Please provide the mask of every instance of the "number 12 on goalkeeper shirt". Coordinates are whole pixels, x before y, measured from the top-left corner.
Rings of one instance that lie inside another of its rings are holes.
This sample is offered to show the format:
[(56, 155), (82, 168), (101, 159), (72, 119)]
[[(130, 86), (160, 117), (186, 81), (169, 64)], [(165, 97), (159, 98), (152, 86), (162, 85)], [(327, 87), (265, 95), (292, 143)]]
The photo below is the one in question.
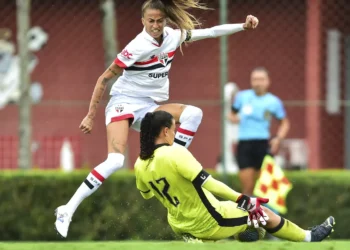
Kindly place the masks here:
[(175, 195), (173, 198), (169, 195), (168, 191), (170, 187), (169, 183), (168, 182), (165, 177), (164, 177), (154, 181), (158, 184), (160, 184), (162, 182), (164, 183), (164, 187), (163, 187), (162, 191), (159, 190), (155, 184), (151, 181), (149, 183), (153, 190), (159, 194), (162, 198), (166, 198), (170, 203), (176, 207), (180, 204), (180, 203), (177, 197)]

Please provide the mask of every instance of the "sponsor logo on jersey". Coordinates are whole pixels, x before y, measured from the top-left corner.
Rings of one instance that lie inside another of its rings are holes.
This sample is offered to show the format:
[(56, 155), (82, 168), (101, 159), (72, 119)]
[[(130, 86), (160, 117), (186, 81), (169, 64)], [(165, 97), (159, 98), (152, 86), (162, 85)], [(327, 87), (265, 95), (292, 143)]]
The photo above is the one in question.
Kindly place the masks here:
[(168, 72), (163, 72), (165, 73), (149, 73), (148, 77), (149, 76), (151, 78), (163, 78), (168, 76)]
[(125, 49), (124, 49), (121, 53), (122, 56), (127, 59), (131, 59), (132, 54), (130, 53)]

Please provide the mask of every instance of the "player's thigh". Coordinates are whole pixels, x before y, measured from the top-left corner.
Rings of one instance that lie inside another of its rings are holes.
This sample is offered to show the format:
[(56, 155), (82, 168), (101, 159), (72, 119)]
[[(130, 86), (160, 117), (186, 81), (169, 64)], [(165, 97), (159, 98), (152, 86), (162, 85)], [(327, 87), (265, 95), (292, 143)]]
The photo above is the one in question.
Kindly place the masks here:
[(221, 207), (222, 209), (221, 214), (223, 219), (223, 223), (221, 223), (226, 225), (224, 226), (219, 226), (219, 228), (214, 234), (209, 237), (206, 238), (209, 240), (218, 240), (227, 238), (241, 232), (245, 231), (247, 228), (247, 218), (248, 214), (247, 212), (237, 208), (237, 203), (236, 203), (229, 201), (222, 201), (221, 203)]
[(186, 107), (187, 106), (183, 104), (171, 103), (169, 104), (160, 105), (155, 111), (162, 110), (167, 112), (171, 114), (174, 118), (177, 124), (178, 122), (179, 124), (180, 117), (183, 111)]
[(242, 193), (243, 193), (249, 196), (253, 195), (253, 193), (257, 177), (256, 171), (253, 167), (249, 167), (249, 168), (240, 169), (239, 172), (239, 177), (242, 187)]
[(249, 167), (249, 168), (240, 169), (239, 172), (239, 177), (240, 181), (247, 183), (255, 183), (256, 177), (256, 172), (257, 172), (253, 167)]
[(107, 126), (107, 137), (108, 153), (119, 153), (124, 154), (127, 144), (129, 129), (129, 119), (126, 119), (118, 121), (109, 123)]
[(264, 206), (262, 208), (264, 212), (268, 215), (269, 219), (266, 226), (263, 227), (266, 228), (275, 228), (280, 224), (281, 218), (278, 214), (274, 213), (273, 211), (268, 208)]
[(108, 153), (124, 153), (126, 149), (127, 143), (128, 138), (129, 126), (134, 124), (136, 121), (142, 118), (137, 115), (138, 111), (143, 109), (144, 107), (148, 107), (147, 103), (142, 104), (139, 100), (121, 95), (112, 96), (106, 108), (105, 113), (105, 122), (107, 129), (107, 133)]

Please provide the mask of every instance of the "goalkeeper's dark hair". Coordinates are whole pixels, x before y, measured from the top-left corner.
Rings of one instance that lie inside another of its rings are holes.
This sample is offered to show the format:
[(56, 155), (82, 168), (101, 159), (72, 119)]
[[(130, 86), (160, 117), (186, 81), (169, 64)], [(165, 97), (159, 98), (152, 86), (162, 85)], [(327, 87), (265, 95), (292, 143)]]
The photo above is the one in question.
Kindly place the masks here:
[(185, 30), (191, 30), (196, 28), (194, 27), (201, 25), (200, 21), (193, 15), (188, 12), (187, 10), (192, 8), (205, 10), (210, 9), (200, 2), (200, 0), (147, 0), (142, 7), (142, 16), (143, 18), (145, 13), (146, 9), (156, 9), (162, 11), (166, 15), (168, 22), (174, 25), (181, 30), (181, 34)]
[(169, 113), (165, 111), (154, 111), (156, 112), (146, 114), (141, 123), (140, 140), (140, 159), (147, 160), (153, 158), (155, 147), (155, 140), (159, 135), (161, 131), (164, 127), (171, 128), (173, 121), (173, 116)]

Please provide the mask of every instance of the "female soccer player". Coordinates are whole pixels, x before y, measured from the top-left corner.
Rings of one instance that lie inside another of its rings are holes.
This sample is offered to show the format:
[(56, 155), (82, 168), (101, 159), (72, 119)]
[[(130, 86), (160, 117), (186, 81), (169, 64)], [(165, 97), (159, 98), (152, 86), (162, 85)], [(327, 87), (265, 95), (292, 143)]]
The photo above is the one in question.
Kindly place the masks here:
[[(143, 197), (148, 200), (154, 196), (168, 209), (168, 222), (175, 233), (186, 237), (190, 236), (202, 240), (220, 240), (244, 231), (252, 224), (256, 227), (260, 224), (270, 233), (277, 237), (291, 241), (308, 242), (321, 241), (331, 233), (335, 222), (332, 216), (320, 225), (313, 227), (311, 231), (302, 229), (290, 221), (277, 215), (267, 208), (260, 205), (268, 202), (268, 199), (260, 198), (252, 198), (236, 192), (221, 182), (216, 180), (203, 170), (201, 165), (185, 147), (173, 146), (175, 138), (175, 119), (171, 114), (165, 111), (157, 111), (152, 113), (147, 113), (141, 124), (140, 142), (141, 148), (140, 154), (135, 164), (136, 184)], [(214, 195), (218, 196), (229, 201), (218, 201)]]
[[(91, 132), (98, 105), (105, 90), (108, 81), (123, 72), (111, 89), (111, 98), (106, 108), (106, 118), (108, 153), (107, 159), (102, 163), (93, 169), (66, 205), (61, 206), (56, 209), (56, 220), (55, 225), (57, 230), (63, 237), (67, 236), (69, 225), (74, 212), (82, 201), (91, 194), (113, 173), (122, 167), (124, 162), (124, 154), (127, 143), (129, 127), (138, 130), (142, 119), (146, 113), (156, 110), (164, 110), (170, 112), (177, 122), (181, 124), (176, 135), (175, 143), (188, 147), (201, 122), (203, 112), (198, 108), (193, 106), (180, 104), (172, 104), (158, 105), (154, 102), (166, 101), (169, 96), (169, 84), (168, 75), (175, 52), (183, 43), (232, 34), (245, 29), (256, 29), (259, 20), (254, 16), (248, 15), (244, 24), (229, 24), (216, 26), (208, 29), (194, 29), (198, 22), (195, 17), (187, 12), (188, 8), (207, 9), (204, 5), (200, 4), (198, 0), (147, 0), (142, 7), (142, 21), (144, 28), (142, 32), (133, 39), (117, 57), (107, 70), (98, 78), (91, 100), (88, 113), (80, 125), (80, 129), (86, 134)], [(167, 22), (174, 24), (178, 29), (166, 27)]]

